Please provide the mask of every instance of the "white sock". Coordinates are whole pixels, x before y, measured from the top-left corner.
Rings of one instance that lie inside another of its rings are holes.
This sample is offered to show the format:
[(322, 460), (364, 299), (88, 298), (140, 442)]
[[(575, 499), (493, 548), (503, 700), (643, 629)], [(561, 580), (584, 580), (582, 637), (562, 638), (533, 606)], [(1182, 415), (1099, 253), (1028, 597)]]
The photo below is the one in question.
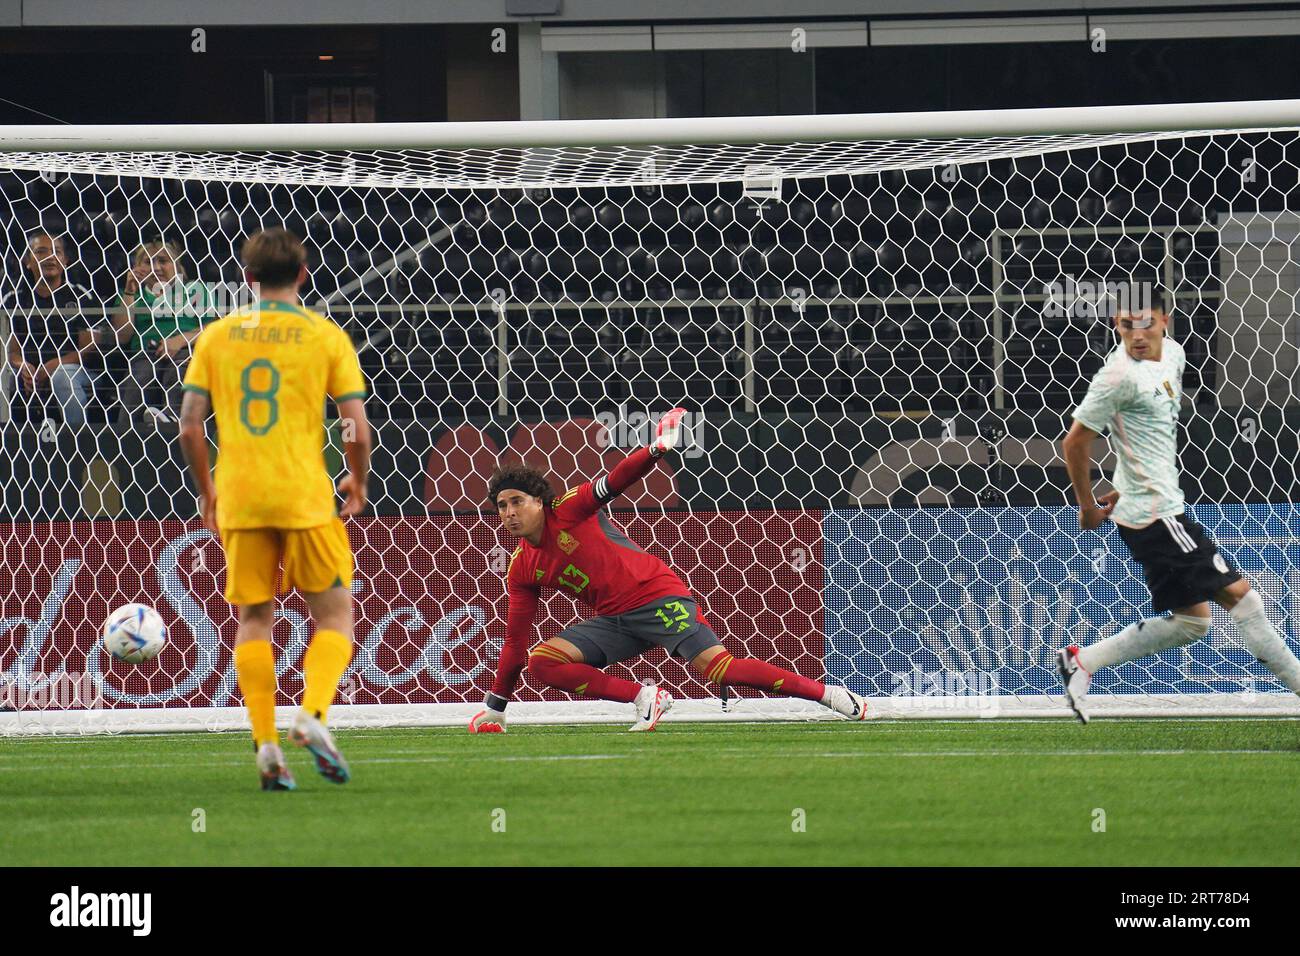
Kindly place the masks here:
[(1252, 588), (1230, 611), (1249, 651), (1294, 692), (1300, 693), (1300, 662), (1288, 647), (1268, 617), (1260, 596)]
[(1095, 673), (1099, 668), (1135, 660), (1175, 646), (1180, 646), (1205, 637), (1210, 628), (1210, 619), (1176, 614), (1168, 617), (1149, 618), (1129, 625), (1117, 634), (1081, 649), (1078, 655), (1078, 662), (1089, 674)]

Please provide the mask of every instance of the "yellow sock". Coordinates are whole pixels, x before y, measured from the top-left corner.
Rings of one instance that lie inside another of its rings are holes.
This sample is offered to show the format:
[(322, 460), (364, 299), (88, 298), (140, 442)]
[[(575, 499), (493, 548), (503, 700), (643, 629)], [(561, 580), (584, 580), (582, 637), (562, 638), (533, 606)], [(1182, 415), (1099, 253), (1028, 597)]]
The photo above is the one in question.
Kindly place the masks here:
[(305, 686), (302, 705), (307, 712), (317, 715), (322, 722), (326, 720), (329, 707), (333, 700), (340, 680), (351, 660), (353, 647), (350, 638), (335, 630), (322, 629), (317, 631), (303, 658), (303, 669)]
[(278, 743), (278, 736), (275, 725), (275, 709), (276, 681), (274, 654), (270, 642), (265, 640), (252, 640), (236, 645), (234, 657), (239, 686), (249, 712), (255, 746), (259, 747), (266, 743)]

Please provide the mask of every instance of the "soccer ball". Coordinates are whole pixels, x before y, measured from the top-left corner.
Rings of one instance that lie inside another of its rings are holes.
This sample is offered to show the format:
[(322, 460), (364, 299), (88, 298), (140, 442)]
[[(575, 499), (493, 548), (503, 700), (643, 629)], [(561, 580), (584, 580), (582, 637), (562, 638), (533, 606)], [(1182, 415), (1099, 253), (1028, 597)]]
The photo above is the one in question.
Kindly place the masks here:
[(167, 631), (162, 619), (154, 609), (142, 604), (127, 604), (113, 611), (104, 624), (103, 633), (104, 646), (114, 657), (133, 664), (139, 664), (155, 658), (166, 644)]

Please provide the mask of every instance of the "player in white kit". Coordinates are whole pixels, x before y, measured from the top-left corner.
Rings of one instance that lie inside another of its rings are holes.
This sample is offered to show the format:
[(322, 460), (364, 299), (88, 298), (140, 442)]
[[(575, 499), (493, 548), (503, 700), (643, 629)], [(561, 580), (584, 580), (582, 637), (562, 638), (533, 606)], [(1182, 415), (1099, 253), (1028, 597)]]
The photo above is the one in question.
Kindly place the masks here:
[[(1177, 465), (1177, 426), (1186, 353), (1176, 341), (1165, 336), (1169, 316), (1160, 307), (1116, 314), (1116, 326), (1121, 342), (1094, 377), (1061, 447), (1079, 507), (1081, 529), (1091, 530), (1112, 519), (1135, 560), (1143, 566), (1155, 613), (1174, 612), (1131, 623), (1117, 634), (1082, 648), (1072, 645), (1058, 651), (1058, 666), (1068, 703), (1081, 722), (1089, 721), (1084, 699), (1095, 671), (1206, 637), (1211, 624), (1210, 600), (1229, 611), (1249, 651), (1295, 692), (1300, 694), (1300, 663), (1268, 618), (1260, 596), (1222, 554), (1202, 527), (1185, 513)], [(1108, 430), (1117, 461), (1113, 481), (1115, 490), (1095, 500), (1090, 479), (1093, 441)]]

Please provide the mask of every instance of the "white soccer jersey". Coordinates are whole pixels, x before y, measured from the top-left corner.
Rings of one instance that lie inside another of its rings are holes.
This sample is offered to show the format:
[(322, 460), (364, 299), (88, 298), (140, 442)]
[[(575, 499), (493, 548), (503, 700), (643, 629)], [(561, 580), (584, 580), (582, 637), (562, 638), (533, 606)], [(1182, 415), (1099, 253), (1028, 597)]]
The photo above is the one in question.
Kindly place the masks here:
[(1184, 505), (1177, 464), (1177, 424), (1182, 394), (1181, 382), (1185, 363), (1185, 351), (1175, 340), (1165, 337), (1161, 361), (1134, 360), (1120, 344), (1093, 378), (1084, 400), (1074, 411), (1072, 417), (1099, 434), (1110, 432), (1112, 448), (1118, 459), (1112, 482), (1121, 496), (1110, 517), (1117, 523), (1138, 529), (1158, 519), (1183, 513)]

